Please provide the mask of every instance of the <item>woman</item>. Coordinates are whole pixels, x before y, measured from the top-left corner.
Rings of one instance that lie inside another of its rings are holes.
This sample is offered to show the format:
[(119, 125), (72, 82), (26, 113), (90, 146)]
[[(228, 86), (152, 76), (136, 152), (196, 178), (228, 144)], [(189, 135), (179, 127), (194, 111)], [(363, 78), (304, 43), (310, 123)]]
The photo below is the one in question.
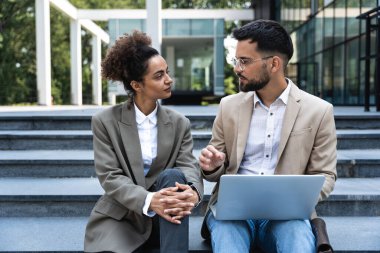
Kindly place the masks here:
[(151, 39), (146, 34), (136, 31), (132, 35), (127, 34), (117, 40), (113, 47), (109, 50), (102, 64), (102, 76), (110, 80), (121, 81), (129, 95), (125, 103), (111, 107), (93, 116), (92, 125), (96, 173), (105, 193), (97, 202), (92, 212), (86, 229), (85, 240), (85, 252), (142, 252), (146, 246), (159, 245), (161, 252), (188, 252), (188, 216), (202, 197), (203, 185), (196, 159), (192, 155), (193, 146), (189, 120), (183, 116), (160, 105), (157, 100), (170, 97), (172, 82), (166, 62), (151, 45)]

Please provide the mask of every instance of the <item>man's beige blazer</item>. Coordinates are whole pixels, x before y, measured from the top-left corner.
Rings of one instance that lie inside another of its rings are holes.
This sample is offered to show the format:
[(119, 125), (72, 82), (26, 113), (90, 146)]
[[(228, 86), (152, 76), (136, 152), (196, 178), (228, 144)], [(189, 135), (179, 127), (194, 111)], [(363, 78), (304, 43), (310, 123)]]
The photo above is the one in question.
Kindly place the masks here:
[(97, 202), (91, 214), (86, 228), (84, 248), (85, 252), (91, 252), (110, 251), (120, 253), (132, 252), (141, 245), (149, 238), (152, 227), (152, 219), (142, 213), (143, 206), (149, 189), (154, 183), (160, 172), (167, 168), (179, 168), (184, 174), (188, 182), (192, 182), (203, 195), (203, 183), (197, 161), (192, 154), (193, 144), (189, 120), (180, 114), (159, 105), (157, 113), (157, 157), (153, 162), (147, 175), (145, 176), (138, 132), (136, 122), (134, 105), (128, 108), (127, 102), (107, 109), (93, 116), (92, 123), (94, 153), (96, 174), (105, 193)]
[[(333, 111), (333, 108), (331, 104), (319, 98), (309, 94), (299, 89), (292, 83), (287, 106), (285, 112), (281, 134), (278, 154), (277, 165), (275, 169), (275, 174), (320, 174), (324, 175), (326, 179), (320, 195), (319, 200), (327, 198), (334, 187), (336, 176), (336, 146), (337, 142)], [(244, 93), (243, 92), (226, 97), (221, 100), (218, 113), (214, 122), (210, 144), (226, 154), (226, 162), (212, 174), (202, 174), (207, 181), (217, 182), (209, 202), (208, 210), (210, 206), (215, 204), (218, 194), (219, 180), (222, 174), (236, 174), (238, 170), (243, 157), (250, 127), (250, 123), (253, 111), (253, 92)], [(208, 231), (204, 221), (202, 228), (202, 234), (206, 239), (208, 236)]]

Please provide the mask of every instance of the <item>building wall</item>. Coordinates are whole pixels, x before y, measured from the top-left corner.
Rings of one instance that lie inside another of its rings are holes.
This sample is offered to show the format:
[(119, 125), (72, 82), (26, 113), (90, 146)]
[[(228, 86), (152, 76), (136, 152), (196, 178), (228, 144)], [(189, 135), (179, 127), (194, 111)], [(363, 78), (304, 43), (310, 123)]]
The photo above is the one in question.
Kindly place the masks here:
[[(362, 105), (364, 101), (364, 69), (365, 43), (365, 21), (355, 17), (380, 5), (378, 0), (309, 0), (305, 1), (295, 0), (282, 0), (281, 5), (281, 22), (291, 34), (295, 48), (295, 54), (289, 67), (289, 74), (299, 85), (303, 89), (337, 105)], [(370, 103), (374, 105), (375, 67), (375, 58), (372, 57), (370, 67), (370, 88), (371, 92)], [(376, 31), (371, 31), (371, 55), (376, 55)], [(315, 13), (311, 12), (313, 4), (318, 4)]]
[[(162, 19), (162, 40), (161, 51), (168, 64), (171, 75), (175, 81), (173, 92), (173, 96), (180, 95), (224, 95), (224, 47), (223, 43), (224, 37), (224, 19)], [(115, 19), (109, 21), (109, 26), (111, 45), (120, 36), (125, 33), (130, 33), (134, 30), (146, 31), (146, 21), (142, 19)]]

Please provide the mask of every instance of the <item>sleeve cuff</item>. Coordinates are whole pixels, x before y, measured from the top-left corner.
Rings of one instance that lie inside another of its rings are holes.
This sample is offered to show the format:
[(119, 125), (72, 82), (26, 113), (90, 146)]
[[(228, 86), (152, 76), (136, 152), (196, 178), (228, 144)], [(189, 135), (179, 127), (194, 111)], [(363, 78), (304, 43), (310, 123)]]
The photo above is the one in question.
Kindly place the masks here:
[(150, 192), (147, 195), (143, 208), (143, 214), (149, 217), (152, 217), (156, 215), (157, 214), (153, 211), (150, 211), (148, 210), (154, 193)]
[(199, 201), (198, 202), (194, 207), (195, 208), (201, 203), (202, 199), (199, 191), (192, 182), (188, 182), (187, 184), (195, 191), (196, 191), (196, 192), (198, 196)]

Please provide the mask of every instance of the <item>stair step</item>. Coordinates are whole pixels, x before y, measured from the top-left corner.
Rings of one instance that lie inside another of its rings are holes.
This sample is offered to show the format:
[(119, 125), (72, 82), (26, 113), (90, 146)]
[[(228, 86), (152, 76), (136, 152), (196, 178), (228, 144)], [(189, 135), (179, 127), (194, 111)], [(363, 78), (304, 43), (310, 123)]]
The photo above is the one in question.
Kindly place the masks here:
[(380, 129), (366, 129), (362, 130), (352, 129), (342, 129), (337, 131), (337, 137), (338, 141), (337, 146), (338, 149), (376, 149), (380, 148)]
[[(0, 218), (0, 252), (34, 252), (83, 252), (83, 244), (85, 228), (87, 223), (88, 217), (41, 217), (37, 218), (21, 217), (22, 218), (7, 217), (5, 218)], [(380, 217), (324, 217), (326, 222), (331, 244), (337, 253), (349, 252), (351, 253), (380, 252)], [(190, 217), (189, 252), (208, 253), (212, 252), (209, 244), (200, 237), (200, 229), (203, 217)], [(145, 252), (152, 253), (155, 251)]]
[(87, 130), (32, 130), (28, 131), (0, 131), (0, 150), (25, 150), (48, 149), (52, 149), (69, 150), (74, 148), (77, 149), (92, 149), (92, 132)]
[(348, 149), (344, 150), (337, 150), (337, 166), (338, 178), (342, 178), (349, 177), (353, 178), (360, 177), (362, 178), (367, 177), (380, 177), (380, 149)]
[[(92, 150), (4, 150), (0, 152), (0, 177), (95, 177), (94, 164), (94, 155)], [(353, 150), (338, 150), (338, 159), (337, 164), (338, 178), (353, 177), (380, 177), (380, 149), (357, 149)], [(197, 160), (200, 154), (200, 149), (192, 151)]]
[[(77, 149), (92, 149), (92, 132), (88, 130), (31, 130), (11, 131), (4, 130), (0, 132), (0, 150), (21, 150), (52, 149), (69, 150), (74, 148)], [(337, 130), (338, 146), (337, 144), (338, 149), (380, 149), (380, 129), (367, 129), (365, 130)], [(194, 141), (194, 149), (200, 149), (208, 145), (212, 132), (203, 130), (193, 130), (192, 134)]]
[(94, 162), (94, 155), (93, 150), (5, 150), (0, 152), (0, 177), (95, 177)]
[[(0, 112), (0, 130), (90, 130), (91, 117), (95, 113), (108, 107), (109, 106), (88, 106), (72, 107), (36, 108), (27, 107), (23, 108), (13, 108), (9, 110), (2, 109)], [(362, 107), (343, 107), (335, 106), (334, 110), (336, 129), (380, 129), (380, 114), (377, 112), (364, 112)], [(189, 118), (193, 129), (211, 129), (217, 112), (218, 106), (165, 106), (179, 112)]]
[[(28, 216), (61, 216), (66, 217), (68, 216), (89, 215), (95, 203), (99, 197), (104, 192), (96, 178), (0, 178), (0, 217), (15, 216), (19, 217)], [(317, 209), (318, 214), (324, 216), (380, 216), (380, 178), (344, 178), (337, 180), (335, 188), (329, 199), (318, 204)], [(203, 215), (213, 187), (215, 183), (205, 182), (205, 196), (202, 203), (193, 213), (193, 215)]]

